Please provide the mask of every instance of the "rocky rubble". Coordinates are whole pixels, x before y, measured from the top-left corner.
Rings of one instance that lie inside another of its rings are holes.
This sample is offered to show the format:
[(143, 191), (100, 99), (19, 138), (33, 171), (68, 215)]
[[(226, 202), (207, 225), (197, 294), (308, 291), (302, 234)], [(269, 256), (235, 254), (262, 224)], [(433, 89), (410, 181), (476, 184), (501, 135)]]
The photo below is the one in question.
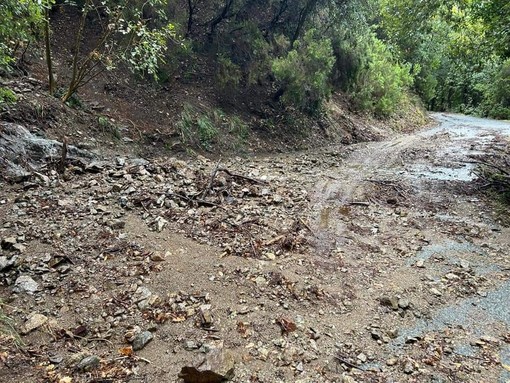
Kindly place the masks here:
[[(267, 158), (212, 160), (199, 157), (185, 161), (173, 158), (147, 159), (122, 157), (94, 158), (83, 163), (67, 162), (64, 175), (44, 163), (37, 172), (42, 176), (30, 177), (13, 184), (3, 183), (0, 198), (0, 271), (2, 311), (10, 317), (24, 344), (21, 354), (9, 339), (0, 336), (0, 380), (13, 381), (16, 371), (27, 371), (23, 381), (75, 382), (176, 381), (298, 382), (491, 381), (504, 365), (501, 352), (509, 340), (504, 311), (486, 305), (504, 295), (509, 268), (504, 228), (494, 224), (470, 193), (449, 196), (456, 184), (417, 184), (391, 175), (387, 169), (366, 169), (367, 157), (362, 151), (361, 160), (347, 166), (338, 150), (329, 148), (322, 151)], [(471, 314), (493, 323), (482, 332), (468, 320)]]

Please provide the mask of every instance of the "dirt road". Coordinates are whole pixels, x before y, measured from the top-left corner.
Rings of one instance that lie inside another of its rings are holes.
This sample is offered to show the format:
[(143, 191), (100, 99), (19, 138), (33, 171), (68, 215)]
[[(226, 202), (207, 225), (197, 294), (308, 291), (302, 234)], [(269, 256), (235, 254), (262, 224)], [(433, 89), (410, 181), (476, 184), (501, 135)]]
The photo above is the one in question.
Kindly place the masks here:
[[(31, 353), (19, 354), (6, 350), (0, 381), (61, 381), (68, 376), (79, 382), (121, 381), (174, 382), (183, 366), (202, 366), (221, 374), (234, 367), (234, 382), (505, 382), (510, 379), (510, 229), (502, 226), (477, 187), (470, 157), (485, 152), (489, 145), (509, 139), (510, 124), (448, 114), (433, 114), (438, 125), (411, 135), (397, 135), (384, 141), (344, 147), (331, 147), (313, 152), (251, 159), (237, 158), (221, 161), (231, 174), (216, 175), (219, 164), (199, 158), (192, 166), (174, 160), (170, 165), (140, 162), (130, 167), (118, 159), (114, 167), (79, 175), (50, 187), (6, 188), (2, 195), (0, 238), (16, 237), (24, 247), (19, 255), (6, 245), (1, 256), (20, 258), (2, 272), (1, 298), (10, 303), (8, 313), (20, 328), (29, 324), (32, 313), (43, 315), (47, 320), (22, 337)], [(20, 275), (39, 285), (32, 291), (18, 282)], [(133, 354), (125, 348), (130, 343), (137, 349)]]

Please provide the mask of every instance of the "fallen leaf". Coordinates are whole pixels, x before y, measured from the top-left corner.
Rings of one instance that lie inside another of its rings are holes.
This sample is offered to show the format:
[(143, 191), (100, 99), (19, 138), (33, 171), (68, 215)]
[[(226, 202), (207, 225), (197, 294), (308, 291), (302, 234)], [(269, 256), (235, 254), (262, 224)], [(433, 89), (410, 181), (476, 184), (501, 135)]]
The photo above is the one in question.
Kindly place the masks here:
[(237, 330), (243, 338), (247, 338), (252, 335), (252, 332), (249, 327), (250, 324), (246, 322), (242, 322), (240, 320), (237, 324)]
[(72, 332), (74, 336), (83, 337), (88, 334), (88, 330), (85, 326), (81, 325), (76, 328), (72, 330)]
[(124, 356), (128, 356), (128, 357), (133, 355), (133, 350), (132, 346), (126, 346), (128, 347), (123, 347), (118, 350), (119, 354), (120, 354)]
[(282, 334), (287, 334), (296, 330), (297, 328), (296, 324), (290, 320), (286, 319), (282, 317), (277, 320), (277, 322), (280, 326), (281, 328)]

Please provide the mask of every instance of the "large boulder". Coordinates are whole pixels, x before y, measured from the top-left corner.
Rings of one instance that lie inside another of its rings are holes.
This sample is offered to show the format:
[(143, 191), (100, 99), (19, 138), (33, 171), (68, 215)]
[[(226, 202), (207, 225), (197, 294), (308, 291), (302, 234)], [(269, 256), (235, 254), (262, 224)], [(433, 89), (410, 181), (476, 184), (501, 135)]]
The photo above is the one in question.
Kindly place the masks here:
[[(10, 123), (0, 122), (0, 176), (12, 181), (21, 181), (31, 176), (34, 171), (39, 171), (46, 165), (51, 162), (58, 162), (62, 155), (62, 142), (45, 138), (31, 133), (28, 129), (21, 125)], [(67, 161), (78, 161), (85, 164), (96, 158), (94, 154), (88, 151), (79, 149), (73, 145), (68, 145), (67, 150)]]

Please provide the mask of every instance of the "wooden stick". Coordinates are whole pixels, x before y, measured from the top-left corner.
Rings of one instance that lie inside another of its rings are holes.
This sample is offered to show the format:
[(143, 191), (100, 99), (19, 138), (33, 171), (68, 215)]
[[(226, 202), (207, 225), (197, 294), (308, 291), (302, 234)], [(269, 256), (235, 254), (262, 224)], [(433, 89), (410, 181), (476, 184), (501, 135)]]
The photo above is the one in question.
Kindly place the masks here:
[(338, 356), (334, 356), (334, 358), (338, 360), (339, 362), (343, 363), (352, 368), (354, 368), (361, 371), (365, 372), (367, 371), (363, 369), (350, 362), (345, 359)]
[(207, 192), (211, 190), (215, 178), (218, 171), (221, 159), (217, 161), (217, 163), (213, 171), (212, 171), (210, 179), (208, 184), (206, 188), (202, 191), (200, 195), (202, 199), (206, 197)]
[(254, 183), (266, 185), (269, 183), (266, 181), (261, 180), (245, 176), (235, 173), (234, 173), (229, 170), (225, 168), (218, 168), (218, 171), (222, 171), (231, 176), (232, 177), (238, 178), (242, 179), (247, 180)]

